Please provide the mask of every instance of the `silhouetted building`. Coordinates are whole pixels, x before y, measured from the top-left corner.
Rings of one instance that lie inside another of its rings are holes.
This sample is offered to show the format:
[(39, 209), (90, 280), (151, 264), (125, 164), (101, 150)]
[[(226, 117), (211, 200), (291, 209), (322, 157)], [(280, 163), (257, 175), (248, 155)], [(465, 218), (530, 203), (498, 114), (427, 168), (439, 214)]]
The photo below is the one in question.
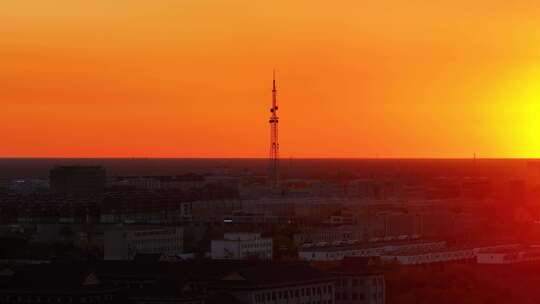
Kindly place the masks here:
[(77, 196), (95, 196), (102, 195), (106, 184), (106, 174), (104, 168), (97, 166), (57, 166), (50, 171), (50, 186), (51, 192), (58, 195)]
[(345, 258), (340, 266), (330, 272), (335, 278), (336, 283), (335, 292), (335, 304), (385, 304), (385, 284), (384, 275), (380, 273), (367, 271), (369, 264), (372, 259), (368, 258)]
[(217, 282), (213, 288), (217, 291), (227, 292), (246, 304), (257, 303), (313, 303), (330, 304), (334, 303), (334, 291), (335, 287), (334, 278), (326, 273), (320, 271), (303, 263), (296, 264), (271, 264), (261, 265), (243, 268), (232, 271)]
[(102, 283), (95, 273), (80, 265), (41, 264), (37, 265), (20, 266), (12, 268), (7, 268), (0, 271), (0, 303), (123, 303), (118, 297), (118, 288), (107, 285)]

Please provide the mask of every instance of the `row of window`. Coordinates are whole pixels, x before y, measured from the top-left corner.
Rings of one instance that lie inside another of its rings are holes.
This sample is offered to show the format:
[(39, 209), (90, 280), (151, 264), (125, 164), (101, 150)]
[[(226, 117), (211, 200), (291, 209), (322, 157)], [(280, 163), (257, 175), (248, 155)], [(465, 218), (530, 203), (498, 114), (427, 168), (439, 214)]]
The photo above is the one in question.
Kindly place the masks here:
[(277, 290), (272, 291), (262, 292), (255, 294), (255, 302), (259, 302), (272, 301), (284, 299), (294, 298), (307, 297), (315, 295), (333, 294), (333, 286), (330, 284), (326, 284), (324, 285), (320, 285), (316, 287), (309, 287), (297, 288), (286, 290)]
[(273, 246), (271, 241), (261, 241), (263, 242), (247, 243), (241, 243), (240, 247), (243, 249), (248, 248), (264, 248)]
[(357, 287), (360, 283), (360, 281), (358, 278), (346, 279), (348, 278), (343, 278), (341, 279), (336, 281), (336, 286), (345, 286), (349, 285)]
[(455, 252), (447, 253), (431, 254), (423, 255), (407, 257), (407, 261), (410, 262), (426, 262), (446, 260), (460, 259), (473, 258), (475, 254), (471, 251), (465, 251), (463, 252)]
[(345, 300), (345, 301), (350, 299), (353, 300), (364, 300), (365, 297), (363, 293), (358, 293), (354, 292), (350, 294), (348, 293), (342, 293), (336, 292), (335, 297), (335, 298), (337, 301), (341, 300)]

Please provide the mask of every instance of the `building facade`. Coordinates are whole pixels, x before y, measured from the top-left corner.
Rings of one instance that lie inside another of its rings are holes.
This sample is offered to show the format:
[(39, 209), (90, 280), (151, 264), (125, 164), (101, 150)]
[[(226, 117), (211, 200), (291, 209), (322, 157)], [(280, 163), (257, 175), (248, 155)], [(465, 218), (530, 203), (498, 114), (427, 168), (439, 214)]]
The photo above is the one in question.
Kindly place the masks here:
[(338, 304), (385, 304), (385, 283), (383, 274), (372, 273), (374, 274), (350, 271), (340, 271), (332, 273), (336, 276), (335, 303)]

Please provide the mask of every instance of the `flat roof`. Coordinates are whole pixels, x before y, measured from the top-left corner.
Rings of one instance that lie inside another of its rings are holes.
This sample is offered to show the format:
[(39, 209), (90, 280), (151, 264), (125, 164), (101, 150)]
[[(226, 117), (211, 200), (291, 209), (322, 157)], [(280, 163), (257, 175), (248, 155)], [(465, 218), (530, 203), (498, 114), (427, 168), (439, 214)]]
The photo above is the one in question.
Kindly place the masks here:
[(391, 252), (383, 255), (386, 256), (410, 256), (419, 255), (432, 254), (449, 252), (453, 252), (469, 250), (474, 250), (474, 247), (466, 246), (458, 246), (456, 247), (438, 248), (434, 249), (430, 248), (417, 249), (417, 250), (413, 249), (407, 250), (408, 249), (403, 250), (399, 250)]
[(520, 247), (508, 248), (497, 248), (489, 250), (484, 250), (478, 253), (481, 254), (489, 254), (510, 253), (528, 252), (535, 251), (540, 251), (540, 247), (522, 246), (518, 246)]
[(331, 251), (354, 250), (369, 249), (382, 248), (388, 246), (414, 245), (424, 244), (428, 244), (445, 243), (445, 241), (436, 241), (418, 240), (416, 241), (403, 241), (381, 242), (366, 243), (354, 244), (335, 245), (327, 246), (322, 246), (306, 247), (300, 248), (299, 252), (324, 252)]

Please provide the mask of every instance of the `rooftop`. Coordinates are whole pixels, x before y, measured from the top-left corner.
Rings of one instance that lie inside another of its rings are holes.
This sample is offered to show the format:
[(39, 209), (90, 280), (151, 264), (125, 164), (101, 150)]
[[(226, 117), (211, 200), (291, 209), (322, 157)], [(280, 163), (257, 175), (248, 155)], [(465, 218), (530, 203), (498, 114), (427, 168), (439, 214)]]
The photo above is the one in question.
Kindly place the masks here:
[(268, 263), (264, 264), (242, 268), (232, 271), (223, 277), (218, 284), (223, 287), (234, 287), (238, 288), (247, 287), (256, 287), (272, 285), (282, 285), (297, 284), (303, 282), (325, 281), (333, 279), (330, 275), (310, 266), (306, 263), (290, 263), (272, 264)]
[(301, 252), (329, 252), (333, 251), (354, 250), (368, 249), (381, 248), (388, 246), (414, 245), (419, 244), (431, 244), (442, 243), (445, 241), (436, 241), (418, 240), (413, 241), (400, 241), (378, 242), (351, 244), (335, 245), (325, 246), (303, 247), (298, 250)]

